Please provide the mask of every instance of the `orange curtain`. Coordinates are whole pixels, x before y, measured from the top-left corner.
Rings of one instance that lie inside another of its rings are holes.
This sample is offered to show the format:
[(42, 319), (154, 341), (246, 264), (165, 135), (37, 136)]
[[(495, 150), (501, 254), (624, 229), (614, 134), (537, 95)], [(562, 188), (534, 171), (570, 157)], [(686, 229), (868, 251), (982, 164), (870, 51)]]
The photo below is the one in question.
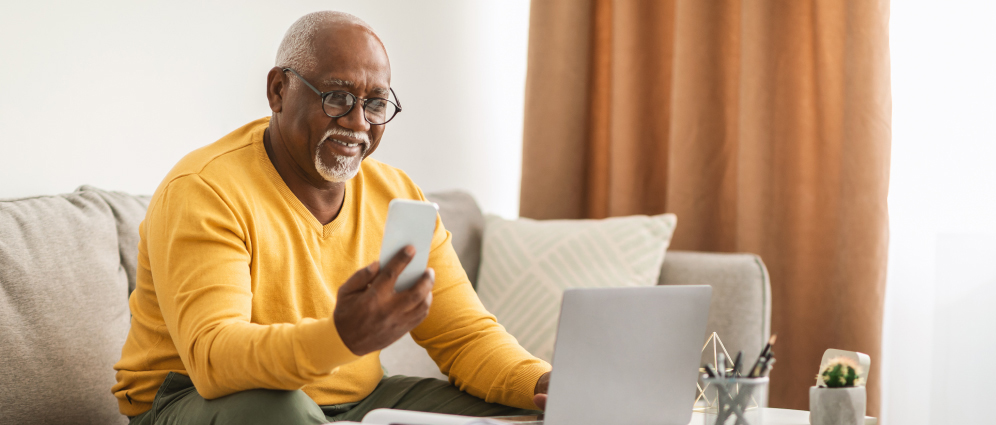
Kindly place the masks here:
[(592, 218), (636, 214), (676, 213), (680, 221), (672, 245), (674, 249), (727, 252), (742, 251), (760, 254), (769, 268), (772, 285), (772, 331), (778, 333), (778, 364), (772, 376), (770, 406), (808, 410), (808, 394), (825, 348), (865, 351), (874, 359), (868, 386), (869, 414), (878, 415), (881, 334), (888, 234), (887, 197), (891, 135), (891, 104), (888, 38), (889, 0), (752, 0), (732, 1), (670, 0), (534, 0), (531, 9), (520, 215), (535, 218)]

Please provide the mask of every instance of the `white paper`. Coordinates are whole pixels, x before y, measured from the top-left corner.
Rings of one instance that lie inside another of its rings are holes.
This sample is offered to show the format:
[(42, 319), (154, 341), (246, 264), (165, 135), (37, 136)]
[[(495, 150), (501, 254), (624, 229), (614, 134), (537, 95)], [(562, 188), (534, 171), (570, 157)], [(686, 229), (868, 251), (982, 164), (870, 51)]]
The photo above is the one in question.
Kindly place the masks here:
[(484, 418), (443, 414), (391, 409), (375, 409), (365, 415), (362, 422), (363, 424), (386, 425), (396, 424), (413, 425), (497, 425), (505, 424), (505, 422)]

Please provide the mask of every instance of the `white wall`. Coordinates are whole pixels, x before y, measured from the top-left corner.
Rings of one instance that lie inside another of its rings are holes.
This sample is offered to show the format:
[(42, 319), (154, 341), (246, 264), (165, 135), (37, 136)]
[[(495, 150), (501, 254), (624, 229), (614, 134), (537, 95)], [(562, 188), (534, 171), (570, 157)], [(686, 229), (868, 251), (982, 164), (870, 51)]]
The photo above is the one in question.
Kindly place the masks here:
[(893, 108), (892, 166), (889, 200), (891, 233), (883, 348), (883, 419), (886, 424), (921, 425), (925, 424), (992, 423), (994, 418), (988, 407), (996, 397), (996, 388), (990, 381), (992, 357), (996, 352), (996, 149), (996, 25), (996, 3), (986, 0), (929, 1), (905, 0), (891, 2), (891, 36)]
[(135, 193), (151, 193), (172, 165), (189, 151), (211, 142), (249, 121), (269, 114), (264, 94), (266, 72), (272, 67), (276, 49), (287, 27), (300, 16), (314, 10), (335, 9), (353, 13), (373, 26), (387, 46), (393, 67), (393, 85), (405, 110), (390, 124), (375, 158), (403, 169), (426, 191), (463, 187), (475, 195), (484, 210), (511, 217), (517, 216), (521, 160), (521, 140), (529, 0), (457, 1), (227, 1), (223, 2), (173, 1), (147, 2), (104, 0), (93, 2), (13, 1), (0, 3), (0, 198), (69, 192), (82, 184)]

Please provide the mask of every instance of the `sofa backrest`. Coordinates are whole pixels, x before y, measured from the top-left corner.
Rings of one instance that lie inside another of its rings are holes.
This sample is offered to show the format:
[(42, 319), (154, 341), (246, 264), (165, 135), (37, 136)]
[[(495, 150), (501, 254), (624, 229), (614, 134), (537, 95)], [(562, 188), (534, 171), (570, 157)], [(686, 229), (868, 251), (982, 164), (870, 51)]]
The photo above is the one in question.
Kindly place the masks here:
[[(756, 358), (770, 333), (771, 297), (768, 274), (763, 262), (757, 255), (742, 253), (714, 253), (679, 251), (667, 251), (658, 283), (664, 285), (711, 285), (713, 290), (707, 329), (708, 334), (716, 333), (728, 352), (733, 356), (742, 349), (746, 359)], [(426, 195), (430, 200), (439, 203), (441, 217), (453, 236), (453, 243), (472, 283), (476, 283), (482, 241), (484, 218), (473, 197), (463, 191)], [(425, 352), (408, 335), (381, 352), (381, 364), (392, 374), (445, 378)], [(702, 354), (702, 362), (715, 363), (711, 350)]]
[[(769, 277), (764, 264), (759, 256), (747, 253), (713, 253), (670, 250), (665, 256), (658, 283), (662, 285), (711, 285), (713, 292), (707, 328), (708, 335), (715, 332), (731, 356), (743, 349), (745, 358), (756, 358), (770, 334), (771, 295)], [(440, 214), (446, 227), (453, 235), (453, 244), (472, 283), (476, 284), (479, 265), (484, 223), (484, 217), (472, 196), (465, 192), (455, 191), (426, 195), (429, 199), (440, 204)], [(409, 372), (412, 364), (434, 367), (430, 360), (416, 358), (409, 352), (402, 354), (389, 351), (382, 355), (382, 360), (390, 372), (395, 373), (391, 366), (395, 366), (399, 373)], [(712, 352), (703, 353), (702, 362), (715, 363)]]
[[(768, 273), (760, 257), (754, 254), (742, 253), (715, 253), (680, 251), (667, 251), (658, 284), (667, 285), (710, 285), (713, 290), (707, 327), (707, 334), (717, 333), (721, 342), (720, 350), (723, 346), (734, 357), (738, 351), (744, 351), (745, 362), (755, 360), (770, 336), (771, 310), (771, 294)], [(702, 353), (702, 363), (716, 363), (712, 349)]]
[(439, 213), (445, 227), (452, 235), (452, 244), (471, 282), (476, 286), (478, 272), (479, 268), (484, 224), (484, 217), (475, 200), (470, 194), (460, 191), (450, 191), (426, 194), (427, 199), (439, 205)]

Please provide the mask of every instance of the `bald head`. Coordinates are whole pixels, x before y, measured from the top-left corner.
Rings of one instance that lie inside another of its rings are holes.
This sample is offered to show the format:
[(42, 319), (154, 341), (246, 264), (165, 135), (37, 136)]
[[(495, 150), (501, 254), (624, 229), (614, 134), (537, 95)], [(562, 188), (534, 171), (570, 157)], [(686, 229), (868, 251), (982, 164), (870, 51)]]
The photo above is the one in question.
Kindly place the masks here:
[(316, 55), (318, 51), (315, 42), (319, 35), (324, 31), (350, 27), (359, 27), (374, 37), (383, 49), (383, 44), (369, 25), (357, 17), (347, 13), (335, 11), (317, 11), (303, 16), (293, 23), (285, 35), (278, 49), (275, 65), (279, 67), (290, 67), (302, 72), (310, 72), (315, 70), (318, 62)]

